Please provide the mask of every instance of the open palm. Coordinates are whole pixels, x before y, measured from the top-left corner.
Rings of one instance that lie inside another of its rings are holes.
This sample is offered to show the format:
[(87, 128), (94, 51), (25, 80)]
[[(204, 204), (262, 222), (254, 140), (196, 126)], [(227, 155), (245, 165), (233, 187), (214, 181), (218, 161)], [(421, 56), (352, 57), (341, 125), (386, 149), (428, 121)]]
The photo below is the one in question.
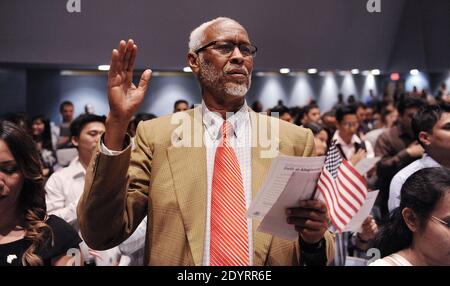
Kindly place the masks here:
[(108, 99), (110, 107), (110, 114), (116, 119), (128, 122), (136, 111), (143, 100), (148, 87), (148, 83), (151, 77), (151, 70), (146, 70), (141, 77), (137, 87), (132, 83), (133, 77), (134, 67), (137, 51), (137, 47), (134, 43), (134, 41), (130, 39), (127, 43), (122, 40), (119, 44), (118, 49), (113, 49), (110, 67), (108, 75)]

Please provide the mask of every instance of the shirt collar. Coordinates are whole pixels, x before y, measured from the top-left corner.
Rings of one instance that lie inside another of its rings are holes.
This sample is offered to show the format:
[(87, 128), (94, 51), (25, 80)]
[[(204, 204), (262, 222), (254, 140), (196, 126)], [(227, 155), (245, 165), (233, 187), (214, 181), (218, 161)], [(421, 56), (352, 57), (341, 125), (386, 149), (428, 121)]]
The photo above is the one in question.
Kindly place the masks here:
[[(339, 130), (337, 130), (334, 135), (332, 139), (336, 141), (336, 144), (339, 144), (345, 146), (349, 145), (343, 140), (339, 134)], [(353, 134), (350, 145), (359, 144), (361, 144), (361, 139), (355, 134), (354, 136)]]
[[(208, 134), (211, 138), (213, 140), (219, 139), (221, 135), (221, 127), (224, 121), (224, 119), (218, 114), (209, 110), (204, 101), (202, 101), (202, 107), (203, 123)], [(230, 113), (227, 120), (231, 125), (233, 129), (233, 133), (238, 139), (243, 135), (245, 124), (250, 122), (249, 112), (249, 108), (245, 100), (241, 108), (235, 113)]]
[(67, 168), (69, 168), (70, 172), (70, 176), (75, 179), (80, 177), (84, 177), (86, 175), (86, 171), (83, 167), (80, 161), (78, 156), (72, 160)]

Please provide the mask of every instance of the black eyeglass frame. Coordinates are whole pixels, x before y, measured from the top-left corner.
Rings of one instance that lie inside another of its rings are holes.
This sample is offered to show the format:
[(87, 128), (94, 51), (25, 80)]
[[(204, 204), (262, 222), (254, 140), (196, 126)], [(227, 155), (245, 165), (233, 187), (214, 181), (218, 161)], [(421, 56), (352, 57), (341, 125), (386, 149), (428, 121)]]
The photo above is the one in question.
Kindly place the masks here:
[(226, 43), (230, 43), (234, 45), (233, 52), (235, 48), (238, 47), (239, 50), (242, 54), (241, 45), (246, 45), (252, 47), (250, 48), (254, 48), (254, 50), (249, 56), (255, 57), (256, 53), (258, 50), (257, 46), (247, 43), (240, 43), (238, 44), (234, 42), (230, 41), (225, 41), (215, 40), (217, 41), (213, 41), (201, 47), (194, 51), (194, 53), (198, 55), (201, 52), (212, 46), (216, 45), (216, 44), (221, 42)]

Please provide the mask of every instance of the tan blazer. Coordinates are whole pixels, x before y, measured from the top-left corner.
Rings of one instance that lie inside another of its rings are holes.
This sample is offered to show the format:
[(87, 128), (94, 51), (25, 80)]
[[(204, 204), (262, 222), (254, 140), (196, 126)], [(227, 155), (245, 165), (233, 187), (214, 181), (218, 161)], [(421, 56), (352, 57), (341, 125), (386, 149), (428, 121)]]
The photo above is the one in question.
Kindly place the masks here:
[[(138, 126), (134, 151), (129, 145), (122, 154), (115, 156), (107, 156), (100, 152), (98, 147), (88, 168), (84, 192), (78, 204), (78, 220), (83, 237), (89, 246), (97, 250), (107, 249), (119, 244), (130, 236), (144, 217), (148, 216), (146, 247), (146, 265), (202, 265), (205, 233), (207, 194), (206, 150), (204, 146), (198, 147), (179, 147), (178, 143), (199, 140), (185, 134), (198, 132), (203, 141), (203, 126), (199, 108), (186, 111), (181, 115), (185, 120), (176, 125), (171, 124), (171, 115), (144, 122)], [(274, 148), (284, 155), (311, 156), (314, 152), (314, 143), (311, 131), (276, 119), (261, 115), (251, 111), (252, 140), (275, 124), (279, 127), (279, 140)], [(256, 231), (259, 222), (253, 220), (254, 265), (298, 265), (300, 256), (299, 244)], [(253, 197), (261, 187), (271, 164), (273, 158), (261, 158), (261, 151), (267, 151), (262, 144), (256, 144), (252, 149), (252, 187)], [(325, 236), (327, 243), (327, 258), (331, 259), (334, 252), (334, 236), (327, 232)], [(269, 128), (259, 128), (261, 123), (268, 123)], [(269, 139), (275, 132), (269, 131)], [(190, 130), (184, 127), (191, 126)]]

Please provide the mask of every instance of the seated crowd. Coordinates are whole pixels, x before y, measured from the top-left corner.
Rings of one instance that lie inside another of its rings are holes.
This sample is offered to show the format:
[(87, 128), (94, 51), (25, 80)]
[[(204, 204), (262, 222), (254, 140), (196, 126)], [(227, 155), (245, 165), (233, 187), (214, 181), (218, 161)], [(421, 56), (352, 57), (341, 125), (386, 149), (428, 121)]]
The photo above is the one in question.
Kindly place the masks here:
[[(450, 103), (446, 101), (447, 96), (432, 97), (422, 93), (412, 92), (393, 98), (384, 95), (381, 100), (373, 96), (367, 103), (356, 102), (354, 96), (349, 96), (345, 103), (341, 94), (339, 100), (332, 110), (322, 111), (314, 101), (305, 106), (288, 108), (280, 100), (275, 107), (265, 110), (260, 102), (256, 102), (251, 106), (256, 113), (266, 111), (271, 115), (312, 130), (314, 137), (316, 156), (325, 156), (331, 144), (335, 144), (342, 158), (354, 165), (364, 158), (381, 157), (380, 162), (365, 176), (370, 190), (379, 190), (377, 200), (371, 213), (365, 220), (359, 233), (347, 232), (336, 234), (335, 256), (332, 265), (350, 265), (356, 261), (367, 266), (371, 257), (365, 255), (370, 248), (379, 248), (381, 257), (370, 265), (450, 265), (449, 251), (450, 195)], [(57, 126), (44, 115), (29, 117), (24, 113), (3, 115), (0, 125), (0, 265), (143, 265), (147, 217), (143, 220), (133, 235), (117, 247), (101, 251), (92, 249), (84, 243), (78, 226), (76, 208), (84, 188), (86, 169), (105, 128), (105, 117), (86, 112), (74, 119), (74, 105), (68, 100), (59, 105), (63, 122)], [(142, 113), (136, 115), (129, 124), (128, 133), (133, 137), (139, 122), (156, 118), (154, 114)], [(174, 105), (174, 112), (186, 111), (189, 107), (188, 101), (178, 100)]]

